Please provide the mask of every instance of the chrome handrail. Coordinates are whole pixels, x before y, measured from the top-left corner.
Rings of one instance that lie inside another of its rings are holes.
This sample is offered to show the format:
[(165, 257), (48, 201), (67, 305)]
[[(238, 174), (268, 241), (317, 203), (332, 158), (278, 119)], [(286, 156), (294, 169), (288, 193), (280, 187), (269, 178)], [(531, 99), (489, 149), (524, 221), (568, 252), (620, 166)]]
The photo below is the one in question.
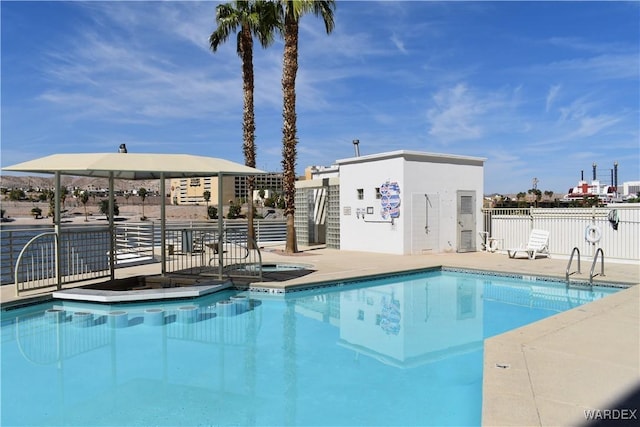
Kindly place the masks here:
[[(566, 269), (565, 276), (568, 285), (569, 281), (569, 276), (575, 273), (581, 274), (580, 259), (580, 252), (578, 248), (574, 247), (572, 250), (568, 264)], [(573, 257), (576, 252), (577, 254), (577, 271), (570, 273), (570, 269), (573, 259)]]
[(603, 248), (598, 248), (595, 253), (593, 261), (590, 272), (590, 280), (589, 278), (590, 285), (593, 285), (593, 277), (597, 276), (599, 273), (593, 274), (597, 262), (598, 256), (599, 253), (601, 255), (600, 260), (601, 258), (601, 271), (599, 274), (601, 276), (605, 276), (604, 271), (604, 253), (602, 249)]

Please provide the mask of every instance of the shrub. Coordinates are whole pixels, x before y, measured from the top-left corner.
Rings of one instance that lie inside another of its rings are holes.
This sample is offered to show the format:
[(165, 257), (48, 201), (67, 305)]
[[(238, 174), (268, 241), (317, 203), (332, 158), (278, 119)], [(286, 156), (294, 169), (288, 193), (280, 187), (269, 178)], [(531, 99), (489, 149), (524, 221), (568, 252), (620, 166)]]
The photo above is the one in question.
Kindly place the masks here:
[(227, 218), (231, 219), (235, 219), (239, 217), (241, 212), (241, 206), (239, 205), (230, 205), (229, 208), (228, 215), (227, 213)]
[(209, 206), (207, 209), (207, 214), (209, 219), (217, 219), (218, 216), (217, 209), (215, 206)]
[[(100, 203), (99, 208), (101, 213), (108, 217), (109, 207), (109, 200), (105, 199), (104, 199), (100, 201)], [(119, 215), (119, 207), (115, 201), (114, 202), (114, 207), (113, 211), (114, 215), (115, 216)]]

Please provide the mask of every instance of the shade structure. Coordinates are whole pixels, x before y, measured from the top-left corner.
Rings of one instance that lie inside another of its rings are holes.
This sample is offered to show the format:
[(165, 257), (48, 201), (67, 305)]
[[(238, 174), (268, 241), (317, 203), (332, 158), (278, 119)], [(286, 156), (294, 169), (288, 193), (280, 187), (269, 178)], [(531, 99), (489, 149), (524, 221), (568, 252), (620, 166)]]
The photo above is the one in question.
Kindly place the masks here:
[[(264, 174), (263, 171), (224, 159), (184, 154), (132, 153), (122, 153), (78, 153), (54, 154), (3, 168), (6, 171), (51, 174), (55, 175), (55, 192), (59, 195), (61, 185), (60, 180), (61, 175), (109, 178), (109, 229), (112, 236), (114, 231), (113, 214), (114, 198), (113, 183), (114, 179), (138, 180), (160, 179), (161, 195), (165, 194), (165, 179), (172, 178), (203, 177), (218, 175), (218, 204), (222, 207), (222, 179), (223, 175), (240, 176)], [(164, 249), (166, 240), (166, 225), (165, 204), (161, 202), (161, 245)], [(109, 252), (111, 279), (115, 279), (115, 252), (114, 239), (110, 239), (110, 248)], [(60, 199), (55, 197), (55, 233), (60, 236)], [(58, 289), (61, 289), (60, 251), (56, 249), (56, 275), (58, 279)], [(166, 253), (163, 249), (161, 253), (162, 275), (166, 273)], [(219, 251), (219, 265), (218, 278), (223, 279), (222, 256), (223, 251)], [(218, 216), (218, 237), (223, 235), (222, 214)]]
[(246, 175), (263, 174), (263, 171), (230, 161), (217, 158), (184, 154), (130, 153), (71, 153), (69, 154), (55, 154), (2, 168), (7, 171), (52, 174), (58, 173), (62, 175), (98, 177), (107, 178), (111, 176), (116, 179), (138, 180), (166, 178), (180, 178), (204, 176), (209, 176), (218, 174), (239, 176)]

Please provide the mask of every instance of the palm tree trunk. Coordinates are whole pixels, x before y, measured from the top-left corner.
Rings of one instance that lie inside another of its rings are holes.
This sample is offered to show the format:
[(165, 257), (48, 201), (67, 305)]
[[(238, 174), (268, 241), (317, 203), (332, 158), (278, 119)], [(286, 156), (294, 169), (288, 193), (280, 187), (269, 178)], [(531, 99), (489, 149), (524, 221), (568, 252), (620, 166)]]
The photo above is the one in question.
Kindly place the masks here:
[(284, 213), (287, 225), (287, 233), (285, 253), (294, 253), (298, 252), (295, 226), (294, 222), (295, 206), (295, 174), (297, 135), (296, 122), (296, 101), (295, 82), (298, 66), (298, 21), (287, 13), (285, 20), (283, 68), (282, 84), (284, 101), (283, 110), (283, 179), (285, 206)]
[[(244, 103), (243, 118), (243, 149), (245, 160), (245, 165), (251, 167), (255, 168), (256, 162), (255, 137), (254, 89), (254, 78), (252, 56), (253, 58), (253, 41), (249, 25), (243, 25), (239, 47), (241, 49), (242, 61)], [(252, 198), (255, 180), (253, 176), (247, 177), (248, 199), (248, 212), (247, 217), (248, 225), (248, 249), (254, 249), (253, 244), (255, 240), (254, 217), (254, 212)]]

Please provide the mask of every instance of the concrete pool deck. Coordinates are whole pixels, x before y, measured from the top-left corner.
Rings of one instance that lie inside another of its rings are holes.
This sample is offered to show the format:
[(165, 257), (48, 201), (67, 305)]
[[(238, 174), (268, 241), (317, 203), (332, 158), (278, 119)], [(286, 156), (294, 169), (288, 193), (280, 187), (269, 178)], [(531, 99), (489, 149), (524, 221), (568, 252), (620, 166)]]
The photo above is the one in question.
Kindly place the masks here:
[[(585, 410), (626, 409), (628, 418), (635, 411), (636, 421), (640, 416), (637, 398), (640, 388), (640, 286), (632, 287), (597, 301), (486, 340), (484, 350), (483, 399), (482, 424), (486, 426), (508, 425), (517, 426), (553, 426), (586, 424)], [(263, 251), (263, 263), (311, 264), (315, 272), (283, 282), (263, 282), (251, 286), (280, 289), (349, 278), (440, 266), (552, 277), (564, 280), (567, 259), (541, 258), (534, 260), (508, 258), (506, 254), (481, 252), (458, 254), (454, 253), (405, 256), (333, 250), (322, 247), (299, 248), (303, 251), (292, 256), (282, 255), (277, 246)], [(640, 267), (636, 264), (612, 264), (605, 261), (605, 277), (596, 276), (593, 281), (640, 285)], [(159, 274), (160, 267), (158, 263), (117, 269), (116, 278), (144, 275)], [(0, 286), (2, 304), (23, 299), (15, 297), (14, 286)], [(588, 281), (591, 262), (584, 257), (581, 275), (571, 275), (572, 281)], [(43, 298), (48, 298), (51, 292), (39, 294)], [(637, 399), (627, 402), (630, 393)]]

